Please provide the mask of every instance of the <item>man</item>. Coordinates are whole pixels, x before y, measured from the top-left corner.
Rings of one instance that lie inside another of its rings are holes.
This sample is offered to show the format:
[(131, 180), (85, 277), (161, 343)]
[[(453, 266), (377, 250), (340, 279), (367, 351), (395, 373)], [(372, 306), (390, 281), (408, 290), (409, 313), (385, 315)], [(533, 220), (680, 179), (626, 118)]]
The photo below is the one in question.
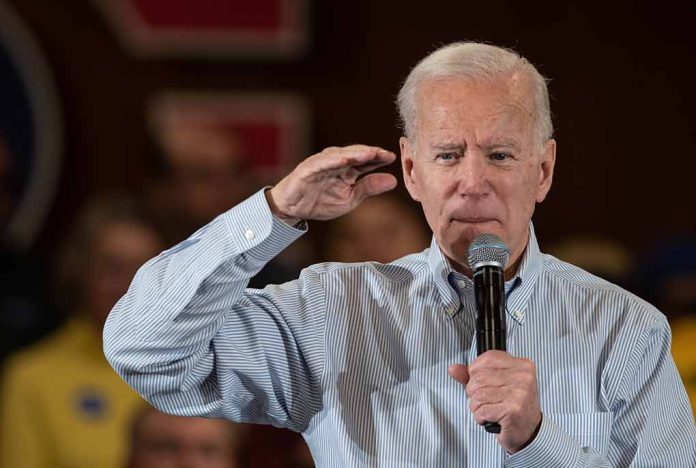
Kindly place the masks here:
[(113, 468), (123, 466), (127, 448), (128, 423), (143, 402), (139, 395), (114, 373), (102, 352), (101, 330), (112, 305), (124, 294), (137, 268), (163, 248), (162, 239), (137, 201), (126, 196), (113, 194), (92, 199), (77, 217), (60, 252), (52, 284), (68, 320), (50, 335), (10, 357), (4, 368), (0, 397), (0, 467), (42, 468), (60, 466)]
[(179, 417), (162, 413), (148, 406), (134, 419), (128, 468), (234, 468), (238, 466), (238, 454), (241, 444), (241, 427), (225, 421), (213, 419)]
[[(326, 220), (348, 213), (365, 198), (394, 188), (397, 180), (389, 174), (363, 174), (396, 160), (394, 153), (367, 145), (328, 149), (305, 160), (270, 191), (261, 191), (227, 212), (182, 243), (144, 265), (127, 294), (116, 306), (105, 327), (105, 352), (118, 372), (156, 406), (181, 415), (203, 415), (279, 425), (303, 432), (318, 466), (564, 466), (655, 465), (693, 466), (696, 461), (696, 431), (684, 390), (669, 353), (669, 329), (663, 315), (640, 299), (577, 268), (540, 253), (530, 221), (535, 205), (544, 199), (551, 185), (556, 152), (545, 81), (533, 66), (513, 52), (484, 44), (458, 43), (441, 48), (421, 61), (411, 72), (398, 97), (406, 135), (400, 141), (404, 180), (412, 197), (420, 202), (433, 233), (431, 248), (388, 264), (322, 264), (306, 269), (297, 281), (260, 290), (244, 290), (247, 279), (304, 231), (306, 220)], [(490, 351), (477, 358), (474, 338), (475, 306), (466, 249), (480, 233), (495, 233), (508, 244), (511, 255), (506, 270), (508, 305), (508, 352)], [(500, 423), (499, 435), (488, 434), (480, 425), (486, 420)]]

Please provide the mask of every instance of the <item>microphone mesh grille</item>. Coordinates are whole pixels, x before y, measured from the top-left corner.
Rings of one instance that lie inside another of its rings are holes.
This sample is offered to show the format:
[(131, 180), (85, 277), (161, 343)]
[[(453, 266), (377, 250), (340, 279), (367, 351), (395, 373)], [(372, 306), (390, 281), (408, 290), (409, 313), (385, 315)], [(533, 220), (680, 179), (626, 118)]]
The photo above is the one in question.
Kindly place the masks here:
[(509, 260), (509, 249), (502, 239), (494, 234), (486, 233), (478, 236), (474, 240), (470, 245), (468, 251), (468, 260), (471, 270), (475, 270), (478, 264), (483, 263), (494, 262), (499, 264), (503, 269)]

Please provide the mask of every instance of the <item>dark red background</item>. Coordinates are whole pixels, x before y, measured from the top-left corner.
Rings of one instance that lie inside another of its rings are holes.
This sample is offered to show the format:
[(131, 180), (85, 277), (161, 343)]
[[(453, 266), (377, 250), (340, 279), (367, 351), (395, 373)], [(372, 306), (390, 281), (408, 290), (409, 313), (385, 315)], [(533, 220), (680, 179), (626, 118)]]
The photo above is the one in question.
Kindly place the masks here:
[(597, 5), (568, 6), (557, 2), (475, 2), (445, 1), (429, 4), (388, 1), (315, 2), (310, 8), (311, 48), (303, 58), (295, 61), (251, 60), (148, 60), (131, 58), (120, 46), (100, 12), (88, 1), (12, 0), (15, 7), (36, 34), (54, 70), (63, 105), (67, 131), (64, 170), (58, 194), (39, 245), (46, 250), (85, 197), (102, 189), (139, 186), (144, 180), (136, 176), (143, 167), (146, 132), (144, 104), (149, 95), (163, 88), (208, 89), (238, 92), (251, 91), (290, 91), (306, 95), (313, 118), (313, 148), (362, 142), (397, 150), (398, 131), (393, 101), (400, 83), (416, 61), (439, 44), (462, 39), (476, 39), (516, 47), (552, 79), (550, 86), (559, 149), (556, 176), (550, 197), (538, 211), (535, 219), (542, 244), (566, 234), (584, 232), (606, 234), (638, 250), (659, 235), (694, 227), (695, 101), (696, 42), (692, 23), (696, 7), (693, 2), (603, 2)]
[(517, 49), (551, 78), (552, 107), (559, 147), (554, 186), (548, 199), (539, 209), (534, 219), (542, 245), (572, 233), (602, 234), (618, 240), (637, 252), (661, 236), (694, 229), (696, 121), (696, 73), (695, 1), (579, 3), (502, 1), (488, 2), (443, 1), (418, 2), (361, 0), (347, 1), (315, 1), (310, 7), (310, 50), (298, 60), (248, 59), (137, 59), (125, 52), (96, 6), (88, 0), (10, 0), (36, 35), (53, 69), (63, 107), (66, 128), (63, 172), (54, 204), (37, 249), (48, 258), (75, 211), (87, 197), (102, 190), (118, 188), (136, 189), (144, 183), (147, 164), (145, 102), (153, 93), (172, 88), (187, 90), (207, 89), (237, 93), (267, 91), (291, 92), (306, 96), (312, 116), (313, 149), (360, 142), (398, 150), (398, 130), (393, 102), (400, 84), (413, 64), (439, 44), (466, 39), (483, 40)]

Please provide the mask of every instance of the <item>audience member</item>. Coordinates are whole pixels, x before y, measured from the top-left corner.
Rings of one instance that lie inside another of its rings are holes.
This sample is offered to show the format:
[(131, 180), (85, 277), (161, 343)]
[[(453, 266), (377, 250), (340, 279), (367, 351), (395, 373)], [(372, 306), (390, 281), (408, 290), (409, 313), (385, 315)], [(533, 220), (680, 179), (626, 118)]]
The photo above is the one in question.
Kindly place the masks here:
[(599, 236), (579, 235), (566, 238), (549, 247), (548, 252), (560, 259), (575, 265), (593, 274), (608, 280), (626, 289), (629, 285), (634, 266), (634, 261), (632, 255), (626, 247), (617, 242)]
[(131, 445), (128, 468), (235, 468), (239, 466), (239, 454), (243, 439), (242, 426), (218, 419), (194, 418), (181, 417), (165, 414), (147, 405), (134, 419), (131, 434)]
[(692, 235), (684, 235), (661, 240), (641, 260), (635, 276), (640, 295), (652, 302), (668, 316), (672, 330), (672, 354), (685, 386), (695, 415), (696, 415), (696, 345), (696, 274), (696, 238)]
[(194, 230), (210, 221), (220, 213), (247, 196), (254, 181), (254, 177), (247, 164), (238, 140), (234, 134), (226, 133), (197, 121), (183, 118), (170, 118), (162, 122), (155, 131), (156, 148), (159, 167), (159, 176), (152, 188), (152, 200), (157, 209), (154, 214), (158, 217), (168, 241), (179, 242)]
[(392, 194), (383, 194), (377, 197), (368, 198), (355, 209), (344, 216), (332, 221), (328, 229), (324, 260), (343, 262), (355, 262), (372, 261), (387, 263), (414, 252), (419, 252), (430, 244), (430, 235), (418, 214), (406, 203)]
[(9, 226), (12, 220), (19, 185), (13, 170), (13, 160), (8, 146), (2, 134), (0, 134), (0, 277), (2, 281), (0, 285), (0, 364), (13, 351), (36, 340), (56, 327), (58, 314), (51, 308), (46, 299), (47, 284), (45, 263), (40, 256), (19, 247), (23, 242), (10, 234)]
[(104, 468), (122, 466), (126, 452), (128, 424), (142, 400), (111, 370), (102, 353), (101, 330), (109, 310), (127, 289), (130, 280), (139, 266), (162, 249), (162, 241), (135, 204), (127, 198), (111, 197), (96, 201), (79, 216), (58, 261), (55, 285), (61, 294), (62, 304), (70, 310), (72, 318), (52, 335), (8, 359), (2, 387), (0, 409), (0, 466), (32, 468), (60, 466)]
[[(231, 129), (222, 129), (213, 122), (176, 113), (158, 118), (154, 124), (154, 141), (153, 156), (157, 163), (158, 173), (149, 193), (154, 217), (169, 244), (179, 242), (223, 212), (241, 201), (251, 194), (262, 176), (252, 169), (251, 159), (255, 156), (247, 153), (236, 134)], [(303, 267), (312, 263), (312, 245), (307, 239), (298, 243), (268, 264), (250, 283), (250, 287), (262, 287), (285, 282), (295, 278)]]

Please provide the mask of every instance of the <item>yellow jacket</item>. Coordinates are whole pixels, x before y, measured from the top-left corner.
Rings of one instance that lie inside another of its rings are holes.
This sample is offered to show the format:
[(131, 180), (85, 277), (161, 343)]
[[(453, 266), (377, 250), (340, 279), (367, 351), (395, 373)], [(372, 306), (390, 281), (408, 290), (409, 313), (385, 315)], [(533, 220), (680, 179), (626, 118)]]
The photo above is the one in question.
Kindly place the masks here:
[(695, 417), (696, 417), (696, 316), (690, 315), (675, 321), (672, 325), (672, 353), (676, 364), (688, 394)]
[(9, 359), (6, 368), (0, 398), (0, 467), (9, 468), (69, 467), (123, 467), (127, 454), (130, 419), (142, 404), (141, 398), (116, 375), (103, 356), (100, 335), (88, 322), (73, 320), (44, 340)]

